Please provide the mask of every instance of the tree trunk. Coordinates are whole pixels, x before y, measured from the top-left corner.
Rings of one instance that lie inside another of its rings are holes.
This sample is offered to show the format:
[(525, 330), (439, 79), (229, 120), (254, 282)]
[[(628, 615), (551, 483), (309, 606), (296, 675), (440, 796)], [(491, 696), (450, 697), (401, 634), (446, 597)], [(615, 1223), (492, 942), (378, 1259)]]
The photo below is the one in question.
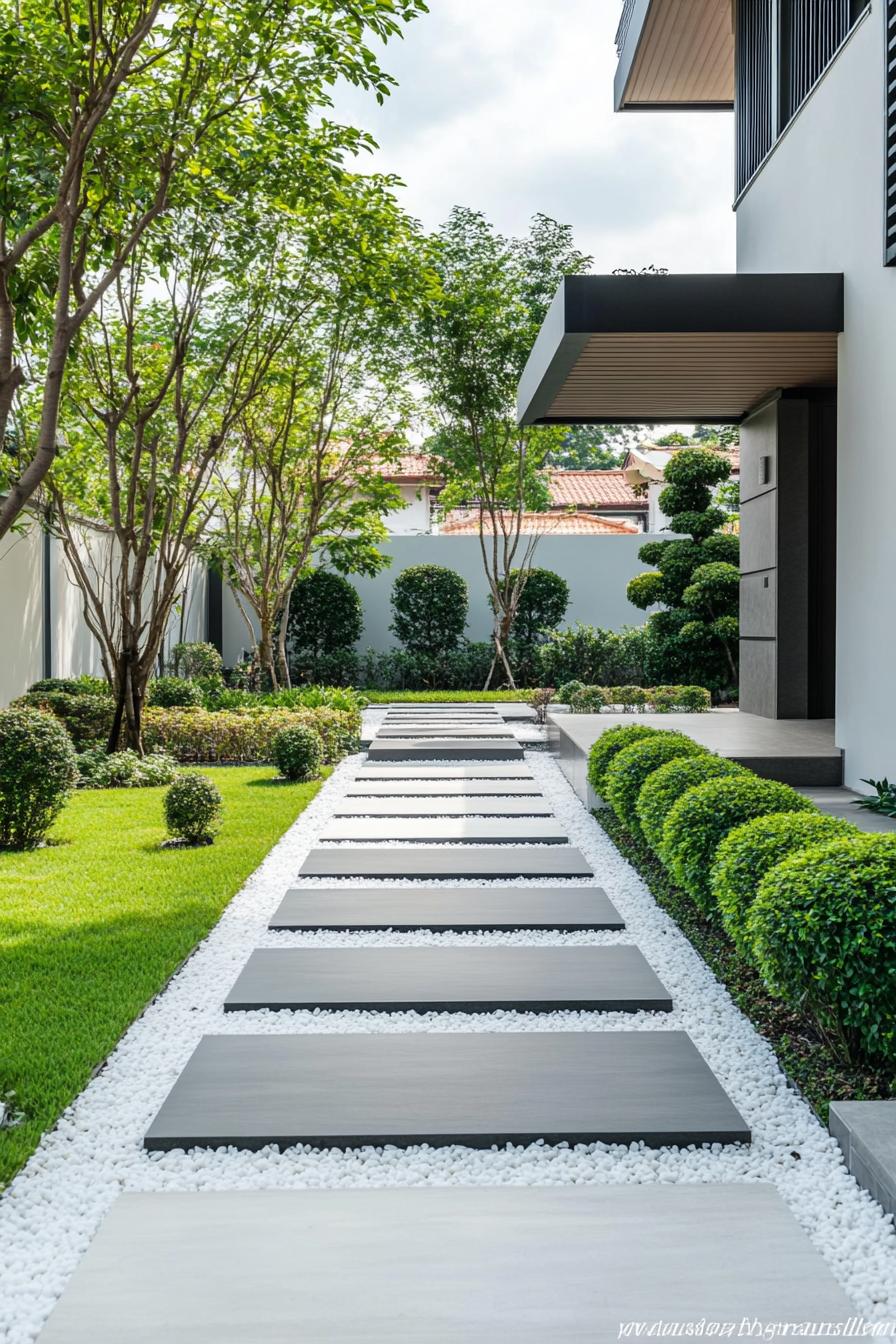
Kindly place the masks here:
[(287, 655), (287, 647), (288, 625), (292, 594), (292, 585), (287, 592), (284, 604), (281, 610), (278, 637), (278, 665), (283, 686), (287, 689), (291, 689), (292, 685)]
[(270, 678), (272, 691), (280, 690), (275, 664), (273, 644), (269, 619), (265, 618), (261, 622), (260, 634), (257, 646), (259, 667), (260, 672), (266, 672)]

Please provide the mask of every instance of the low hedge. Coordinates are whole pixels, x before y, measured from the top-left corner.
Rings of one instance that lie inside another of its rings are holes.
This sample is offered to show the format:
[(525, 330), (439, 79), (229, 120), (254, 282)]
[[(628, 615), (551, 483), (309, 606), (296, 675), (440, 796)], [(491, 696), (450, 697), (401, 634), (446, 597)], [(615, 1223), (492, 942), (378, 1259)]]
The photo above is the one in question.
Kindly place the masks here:
[(747, 931), (747, 920), (761, 882), (771, 869), (795, 853), (841, 838), (858, 837), (861, 833), (851, 823), (824, 814), (800, 813), (784, 813), (777, 815), (759, 817), (733, 828), (719, 845), (710, 877), (710, 886), (727, 932), (740, 953), (748, 960), (753, 960), (752, 940)]
[(615, 755), (626, 747), (642, 738), (658, 734), (661, 730), (653, 728), (647, 725), (631, 724), (608, 729), (601, 734), (593, 744), (589, 752), (587, 773), (590, 785), (595, 792), (602, 796), (606, 772)]
[(583, 685), (579, 682), (571, 681), (559, 689), (558, 696), (562, 703), (567, 703), (573, 713), (599, 713), (603, 707), (620, 708), (624, 712), (651, 712), (660, 713), (683, 712), (705, 712), (711, 708), (711, 694), (705, 688), (694, 685), (662, 685), (654, 687), (642, 687), (634, 685)]
[(349, 752), (357, 749), (360, 722), (358, 714), (323, 707), (315, 709), (249, 709), (211, 712), (200, 708), (165, 708), (151, 707), (143, 711), (143, 743), (148, 750), (159, 749), (168, 752), (181, 762), (231, 763), (238, 762), (273, 762), (273, 741), (283, 730), (300, 725), (314, 729), (321, 737), (325, 764), (334, 764)]
[(624, 748), (614, 756), (604, 774), (604, 798), (631, 832), (641, 838), (642, 832), (637, 811), (638, 800), (643, 786), (649, 776), (661, 766), (676, 759), (698, 757), (706, 754), (706, 750), (684, 734), (671, 731), (656, 733), (647, 738), (637, 740)]
[(678, 757), (668, 761), (647, 777), (637, 798), (636, 813), (642, 835), (658, 857), (663, 858), (662, 837), (665, 821), (672, 807), (688, 790), (711, 779), (745, 773), (744, 768), (734, 762), (707, 752), (689, 757)]
[(896, 1041), (896, 835), (863, 835), (813, 847), (783, 861), (765, 875), (746, 924), (759, 970), (773, 994), (810, 1012), (822, 1033), (852, 1057), (891, 1062)]
[(114, 717), (115, 703), (112, 696), (91, 691), (61, 689), (39, 690), (29, 691), (13, 703), (14, 707), (38, 710), (51, 714), (61, 722), (68, 731), (76, 749), (83, 750), (98, 743), (105, 743), (109, 738)]
[(710, 874), (718, 846), (732, 829), (755, 817), (782, 812), (818, 812), (814, 804), (788, 785), (756, 776), (745, 770), (742, 775), (710, 780), (687, 791), (671, 808), (664, 824), (662, 842), (664, 859), (674, 879), (687, 892), (706, 915), (712, 917), (717, 913), (710, 884)]

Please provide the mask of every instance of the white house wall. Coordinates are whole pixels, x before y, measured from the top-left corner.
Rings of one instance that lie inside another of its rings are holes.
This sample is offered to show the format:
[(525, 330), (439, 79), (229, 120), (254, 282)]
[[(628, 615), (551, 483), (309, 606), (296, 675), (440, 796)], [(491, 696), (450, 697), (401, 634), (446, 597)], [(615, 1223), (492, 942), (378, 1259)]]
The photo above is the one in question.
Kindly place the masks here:
[(896, 270), (882, 265), (884, 124), (882, 4), (876, 0), (743, 198), (737, 211), (738, 270), (751, 272), (843, 271), (845, 275), (845, 331), (839, 345), (838, 430), (837, 739), (846, 754), (846, 783), (896, 772), (896, 712), (893, 705), (893, 670), (896, 665), (896, 602), (893, 579), (893, 521), (896, 492)]
[(4, 653), (0, 659), (0, 704), (6, 704), (42, 675), (43, 663), (43, 634), (42, 617), (43, 595), (42, 572), (42, 538), (38, 527), (32, 526), (25, 535), (7, 535), (0, 544), (0, 633)]

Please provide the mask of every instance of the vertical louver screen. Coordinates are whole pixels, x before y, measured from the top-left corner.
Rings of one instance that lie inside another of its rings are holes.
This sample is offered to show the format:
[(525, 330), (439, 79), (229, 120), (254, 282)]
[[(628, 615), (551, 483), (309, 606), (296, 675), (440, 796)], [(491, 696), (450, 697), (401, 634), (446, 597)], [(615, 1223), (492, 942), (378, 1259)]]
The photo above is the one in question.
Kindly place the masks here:
[(852, 25), (853, 0), (785, 0), (781, 13), (781, 126), (786, 125), (797, 111), (849, 33)]
[(772, 58), (773, 18), (773, 0), (742, 0), (736, 7), (736, 74), (735, 82), (737, 185), (738, 192), (745, 186), (772, 146), (774, 137)]
[(886, 133), (885, 206), (885, 260), (887, 265), (896, 265), (896, 0), (887, 0), (886, 15)]

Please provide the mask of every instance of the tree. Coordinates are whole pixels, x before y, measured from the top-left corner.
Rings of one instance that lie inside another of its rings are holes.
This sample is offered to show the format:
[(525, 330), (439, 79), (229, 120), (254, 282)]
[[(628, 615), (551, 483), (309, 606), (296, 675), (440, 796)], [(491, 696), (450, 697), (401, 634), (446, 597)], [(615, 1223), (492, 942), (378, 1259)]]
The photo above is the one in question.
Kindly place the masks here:
[(728, 514), (713, 503), (714, 490), (729, 477), (730, 464), (722, 454), (695, 446), (677, 452), (665, 470), (666, 485), (659, 497), (659, 506), (669, 517), (671, 531), (684, 534), (681, 539), (649, 542), (639, 550), (640, 560), (657, 568), (632, 578), (627, 589), (628, 600), (644, 611), (660, 603), (663, 608), (648, 619), (647, 674), (652, 681), (700, 684), (717, 691), (736, 686), (738, 649), (739, 538), (718, 530), (728, 522)]
[(638, 427), (619, 425), (574, 425), (566, 430), (560, 443), (546, 455), (546, 465), (561, 470), (612, 470), (620, 467), (628, 450), (644, 436)]
[(697, 424), (694, 429), (693, 441), (704, 446), (713, 447), (726, 451), (739, 446), (740, 439), (739, 426), (735, 424), (707, 425)]
[(563, 276), (588, 269), (591, 260), (574, 249), (570, 228), (537, 214), (525, 238), (507, 239), (499, 235), (480, 212), (457, 207), (432, 241), (434, 265), (441, 283), (441, 301), (427, 310), (418, 328), (418, 369), (440, 427), (426, 447), (447, 482), (439, 501), (445, 509), (466, 503), (477, 510), (481, 554), (494, 614), (494, 654), (485, 686), (489, 687), (499, 667), (510, 686), (516, 685), (507, 652), (513, 622), (531, 565), (538, 537), (523, 534), (523, 513), (549, 505), (543, 470), (548, 452), (557, 447), (563, 431), (541, 427), (521, 427), (516, 423), (515, 404), (518, 381), (549, 305)]
[[(233, 178), (238, 167), (246, 194), (263, 188), (270, 170), (291, 159), (292, 172), (281, 176), (285, 201), (299, 199), (311, 156), (328, 136), (357, 149), (368, 138), (322, 122), (317, 113), (330, 102), (329, 88), (340, 76), (384, 96), (389, 84), (367, 43), (368, 35), (385, 40), (424, 7), (421, 0), (310, 0), (298, 5), (282, 0), (132, 0), (70, 0), (62, 6), (31, 0), (0, 0), (0, 123), (4, 140), (0, 163), (0, 446), (13, 451), (1, 457), (0, 537), (6, 534), (44, 481), (58, 452), (63, 383), (74, 341), (166, 213), (233, 200)], [(10, 421), (17, 400), (27, 387), (37, 415), (27, 446)], [(319, 124), (316, 135), (296, 137), (312, 123)]]

